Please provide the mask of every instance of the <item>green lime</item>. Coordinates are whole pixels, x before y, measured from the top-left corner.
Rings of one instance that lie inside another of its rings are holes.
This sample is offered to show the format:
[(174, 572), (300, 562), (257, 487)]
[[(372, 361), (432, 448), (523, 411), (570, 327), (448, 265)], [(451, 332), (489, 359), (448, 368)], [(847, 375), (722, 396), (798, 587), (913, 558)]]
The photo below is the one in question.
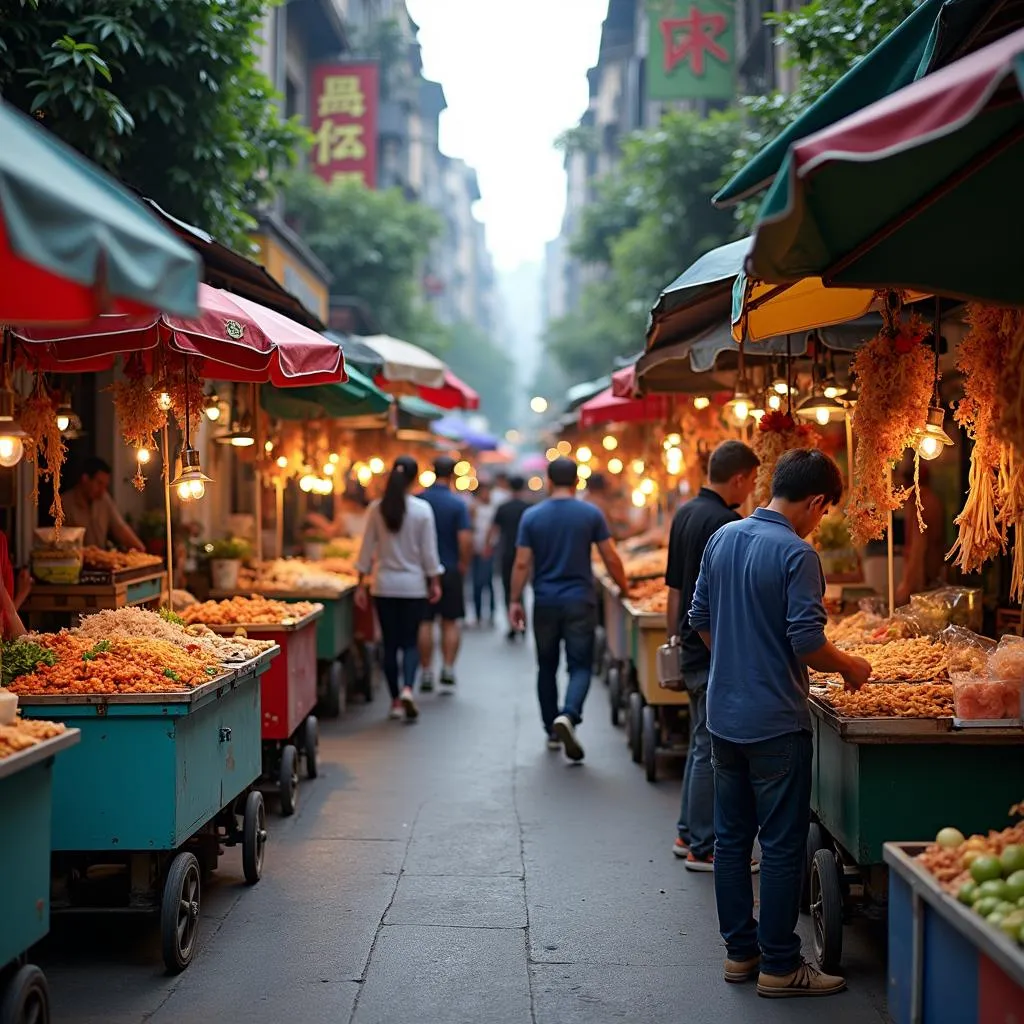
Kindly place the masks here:
[(1019, 932), (1017, 937), (1019, 942), (1024, 945), (1024, 927), (1022, 927)]
[(970, 875), (978, 884), (991, 880), (1001, 879), (1003, 874), (1002, 862), (996, 857), (991, 855), (981, 855), (974, 860), (970, 867)]
[(990, 879), (979, 884), (978, 889), (980, 896), (994, 896), (1004, 901), (1009, 899), (1009, 887), (1007, 883), (1001, 879)]
[(1016, 912), (1018, 908), (1015, 903), (1007, 901), (1001, 901), (995, 908), (996, 912), (1007, 915)]
[(999, 927), (1010, 937), (1015, 939), (1024, 925), (1024, 910), (1014, 910), (1004, 916), (999, 923)]
[(1006, 880), (1006, 884), (1009, 891), (1008, 899), (1017, 900), (1024, 896), (1024, 870), (1019, 870), (1010, 874)]
[(968, 881), (962, 884), (957, 894), (957, 899), (962, 903), (966, 905), (972, 905), (980, 896), (978, 884), (973, 881)]
[(1024, 845), (1011, 844), (1006, 847), (1000, 856), (1003, 876), (1008, 876), (1016, 872), (1024, 870)]
[(1024, 897), (1022, 897), (1017, 900), (1017, 904), (1018, 908), (1024, 908)]
[(992, 896), (986, 896), (977, 899), (973, 905), (974, 911), (981, 916), (986, 918), (996, 910), (1001, 901), (998, 897)]

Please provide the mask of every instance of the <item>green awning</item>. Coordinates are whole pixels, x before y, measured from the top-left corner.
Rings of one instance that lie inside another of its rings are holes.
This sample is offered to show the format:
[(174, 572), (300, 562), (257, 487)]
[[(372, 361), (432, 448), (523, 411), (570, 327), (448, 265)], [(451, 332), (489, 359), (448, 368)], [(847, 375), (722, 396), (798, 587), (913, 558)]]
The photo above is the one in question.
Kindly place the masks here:
[(611, 386), (611, 375), (605, 375), (599, 378), (574, 385), (567, 390), (565, 395), (566, 401), (564, 411), (571, 412), (582, 404)]
[(917, 9), (729, 180), (712, 199), (716, 205), (727, 206), (760, 192), (771, 184), (792, 144), (883, 98), (958, 56), (969, 44), (972, 50), (978, 41), (970, 35), (1003, 5), (995, 0), (926, 0)]
[(448, 413), (439, 407), (416, 396), (401, 396), (397, 398), (399, 411), (417, 419), (432, 421), (443, 418)]
[(284, 389), (263, 385), (261, 389), (261, 402), (264, 409), (273, 417), (284, 420), (329, 419), (343, 419), (386, 414), (392, 403), (391, 397), (376, 386), (373, 381), (349, 364), (346, 368), (350, 379), (343, 383)]

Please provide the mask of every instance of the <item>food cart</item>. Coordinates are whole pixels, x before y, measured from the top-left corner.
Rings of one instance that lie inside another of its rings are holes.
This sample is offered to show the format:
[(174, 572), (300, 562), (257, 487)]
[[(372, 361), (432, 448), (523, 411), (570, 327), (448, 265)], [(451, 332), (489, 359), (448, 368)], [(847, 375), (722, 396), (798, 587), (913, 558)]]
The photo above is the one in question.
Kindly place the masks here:
[(81, 743), (59, 759), (54, 769), (52, 828), (52, 907), (55, 912), (89, 909), (159, 914), (164, 964), (172, 974), (186, 969), (195, 953), (203, 875), (215, 869), (222, 846), (241, 845), (244, 875), (249, 885), (260, 881), (267, 833), (263, 797), (253, 786), (260, 775), (260, 679), (277, 651), (273, 650), (225, 671), (192, 690), (180, 692), (79, 695), (37, 695), (20, 698), (24, 717), (55, 719), (81, 732)]
[(1024, 747), (1020, 728), (988, 728), (954, 729), (953, 718), (849, 718), (841, 716), (812, 692), (810, 702), (814, 749), (811, 803), (813, 819), (808, 835), (805, 892), (813, 922), (816, 954), (824, 970), (834, 970), (842, 959), (843, 923), (855, 906), (884, 906), (886, 889), (883, 845), (897, 836), (932, 836), (952, 820), (969, 830), (984, 831), (990, 822), (1000, 820), (1020, 797), (1021, 780), (1024, 776)]
[(81, 582), (74, 584), (51, 584), (35, 582), (20, 611), (27, 624), (35, 628), (43, 628), (52, 620), (60, 620), (57, 625), (66, 625), (78, 616), (102, 609), (115, 609), (129, 606), (156, 607), (167, 590), (167, 574), (162, 567), (132, 570), (122, 573), (107, 573), (104, 580), (100, 574), (90, 575), (83, 571)]
[(0, 1020), (7, 1022), (35, 1021), (39, 1024), (48, 1024), (50, 1019), (48, 990), (43, 972), (26, 961), (27, 951), (47, 934), (49, 924), (51, 809), (55, 755), (79, 743), (80, 733), (75, 729), (69, 729), (60, 734), (0, 760), (0, 796), (8, 837), (17, 836), (17, 842), (0, 843), (0, 870), (7, 886), (0, 939)]
[(317, 624), (323, 614), (322, 608), (317, 608), (297, 618), (274, 623), (207, 624), (211, 630), (224, 636), (241, 632), (278, 644), (281, 653), (263, 676), (261, 685), (262, 789), (279, 797), (281, 814), (288, 816), (294, 813), (297, 805), (300, 755), (304, 761), (307, 778), (312, 779), (318, 775), (318, 722), (313, 712), (317, 703)]
[(664, 613), (644, 611), (625, 599), (622, 604), (629, 642), (630, 659), (635, 668), (637, 687), (629, 696), (627, 727), (630, 751), (634, 762), (644, 765), (646, 779), (653, 783), (657, 778), (657, 761), (659, 756), (685, 757), (688, 751), (689, 718), (688, 713), (689, 698), (686, 690), (673, 690), (660, 686), (657, 669), (657, 651), (666, 638), (666, 617)]
[(604, 662), (605, 680), (607, 684), (612, 724), (618, 727), (622, 710), (627, 706), (629, 695), (634, 688), (626, 618), (618, 588), (601, 572), (596, 577), (602, 604), (606, 654)]

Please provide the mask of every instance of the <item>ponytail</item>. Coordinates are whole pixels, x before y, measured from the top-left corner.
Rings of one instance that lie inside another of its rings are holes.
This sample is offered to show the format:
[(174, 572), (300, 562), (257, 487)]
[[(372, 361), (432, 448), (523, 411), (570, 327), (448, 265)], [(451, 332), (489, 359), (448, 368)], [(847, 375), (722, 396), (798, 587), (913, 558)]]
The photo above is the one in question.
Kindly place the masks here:
[(400, 531), (404, 521), (406, 509), (407, 492), (416, 478), (418, 468), (416, 463), (410, 456), (400, 456), (395, 462), (388, 478), (384, 494), (380, 503), (381, 516), (388, 531), (394, 534)]

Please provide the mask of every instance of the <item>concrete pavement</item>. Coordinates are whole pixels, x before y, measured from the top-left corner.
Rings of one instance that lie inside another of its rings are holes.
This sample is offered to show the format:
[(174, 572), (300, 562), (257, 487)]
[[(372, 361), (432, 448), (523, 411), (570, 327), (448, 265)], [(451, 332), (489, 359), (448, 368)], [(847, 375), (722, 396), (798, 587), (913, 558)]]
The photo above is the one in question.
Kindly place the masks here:
[(759, 1000), (753, 987), (724, 984), (711, 876), (687, 873), (669, 852), (678, 802), (680, 765), (666, 765), (663, 782), (648, 784), (626, 753), (623, 734), (608, 722), (606, 690), (595, 682), (580, 735), (588, 755), (580, 767), (545, 749), (533, 691), (532, 652), (522, 647), (508, 649), (498, 632), (467, 634), (456, 696), (424, 696), (415, 726), (387, 721), (385, 694), (321, 729), (321, 777), (303, 784), (298, 815), (284, 820), (272, 811), (264, 878), (251, 890), (242, 884), (239, 854), (230, 850), (204, 896), (201, 946), (191, 967), (177, 979), (164, 977), (153, 924), (125, 917), (63, 920), (36, 958), (50, 980), (56, 1024), (268, 1024), (286, 1021), (308, 1024), (598, 1024), (606, 1022), (803, 1022), (828, 1017), (831, 1024), (882, 1024), (885, 966), (878, 951), (848, 935), (850, 991), (827, 1000)]

